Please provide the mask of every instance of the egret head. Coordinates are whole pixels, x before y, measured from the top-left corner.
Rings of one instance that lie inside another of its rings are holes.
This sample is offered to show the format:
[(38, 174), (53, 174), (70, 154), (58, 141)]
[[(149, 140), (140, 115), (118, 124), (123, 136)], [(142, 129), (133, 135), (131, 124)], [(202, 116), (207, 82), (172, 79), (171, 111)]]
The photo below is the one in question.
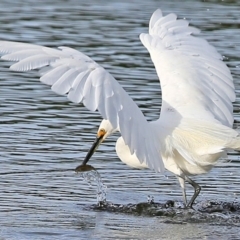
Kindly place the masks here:
[(92, 146), (86, 156), (82, 164), (82, 165), (86, 165), (89, 160), (93, 154), (97, 149), (100, 144), (109, 136), (118, 130), (116, 129), (114, 129), (111, 123), (107, 120), (103, 119), (101, 123), (97, 132), (97, 136)]
[(101, 142), (105, 140), (105, 139), (116, 131), (116, 129), (114, 129), (111, 123), (107, 120), (103, 119), (99, 127), (97, 134), (97, 138), (101, 138)]

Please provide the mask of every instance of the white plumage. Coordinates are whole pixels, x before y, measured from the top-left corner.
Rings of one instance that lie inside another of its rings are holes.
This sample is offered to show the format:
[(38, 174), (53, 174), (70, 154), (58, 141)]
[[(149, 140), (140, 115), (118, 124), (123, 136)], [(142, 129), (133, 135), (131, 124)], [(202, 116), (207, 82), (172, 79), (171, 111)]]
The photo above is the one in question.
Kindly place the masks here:
[(98, 140), (85, 160), (84, 165), (88, 161), (97, 146), (108, 136), (117, 130), (121, 132), (122, 137), (117, 141), (116, 148), (118, 155), (122, 161), (133, 167), (142, 168), (147, 167), (159, 172), (165, 168), (177, 175), (183, 190), (184, 199), (186, 204), (185, 181), (189, 182), (195, 189), (195, 194), (187, 205), (191, 207), (200, 190), (200, 186), (191, 180), (188, 176), (205, 173), (210, 170), (216, 161), (225, 154), (227, 149), (240, 150), (240, 139), (237, 132), (232, 129), (233, 119), (233, 108), (232, 103), (235, 99), (234, 85), (230, 71), (222, 60), (221, 56), (213, 46), (209, 45), (207, 41), (196, 36), (200, 31), (193, 27), (188, 27), (189, 23), (185, 20), (177, 20), (177, 16), (173, 13), (163, 17), (160, 8), (152, 15), (149, 25), (149, 33), (140, 33), (140, 40), (148, 50), (160, 79), (162, 94), (162, 104), (160, 118), (156, 121), (148, 122), (138, 107), (111, 74), (86, 55), (71, 48), (63, 47), (55, 49), (29, 44), (13, 42), (0, 41), (0, 51), (3, 55), (2, 59), (10, 61), (18, 61), (9, 68), (16, 71), (25, 71), (42, 68), (40, 72), (41, 76), (40, 81), (52, 86), (52, 90), (60, 94), (67, 94), (70, 101), (77, 103), (82, 102), (89, 109), (93, 111), (98, 110), (104, 119), (99, 127)]

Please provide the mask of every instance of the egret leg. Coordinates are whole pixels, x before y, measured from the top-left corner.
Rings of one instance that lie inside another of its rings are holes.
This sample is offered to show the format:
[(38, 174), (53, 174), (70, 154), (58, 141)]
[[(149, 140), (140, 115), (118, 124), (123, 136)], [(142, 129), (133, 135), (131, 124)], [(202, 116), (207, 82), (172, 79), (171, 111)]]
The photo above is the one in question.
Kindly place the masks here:
[(192, 206), (195, 200), (199, 194), (201, 190), (201, 187), (195, 182), (187, 176), (185, 174), (184, 179), (184, 180), (191, 184), (193, 186), (194, 190), (194, 194), (191, 199), (187, 205), (187, 207), (192, 208)]
[(180, 184), (180, 185), (182, 189), (183, 198), (185, 206), (187, 206), (187, 201), (186, 192), (185, 185), (185, 181), (182, 177), (178, 177)]

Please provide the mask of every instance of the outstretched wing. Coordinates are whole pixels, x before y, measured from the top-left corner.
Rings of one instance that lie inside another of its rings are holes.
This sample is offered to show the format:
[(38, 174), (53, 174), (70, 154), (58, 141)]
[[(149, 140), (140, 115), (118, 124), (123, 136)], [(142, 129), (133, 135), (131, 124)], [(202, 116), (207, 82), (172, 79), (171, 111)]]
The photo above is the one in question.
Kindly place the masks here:
[(162, 95), (162, 103), (161, 114), (158, 122), (161, 127), (163, 136), (165, 136), (166, 145), (172, 150), (176, 150), (191, 164), (196, 165), (213, 164), (213, 162), (223, 154), (225, 149), (233, 146), (232, 142), (239, 146), (238, 133), (231, 129), (233, 122), (233, 108), (232, 103), (235, 99), (234, 85), (230, 71), (222, 59), (221, 55), (205, 40), (195, 36), (200, 32), (198, 29), (187, 26), (190, 24), (185, 20), (177, 20), (176, 14), (170, 14), (163, 17), (161, 10), (156, 10), (151, 17), (149, 29), (149, 34), (141, 34), (140, 38), (144, 46), (148, 49), (160, 80)]
[(119, 129), (125, 142), (129, 146), (131, 153), (135, 153), (139, 160), (146, 163), (149, 167), (157, 171), (164, 171), (164, 166), (160, 154), (159, 146), (156, 138), (140, 109), (119, 84), (107, 71), (90, 58), (82, 53), (71, 48), (63, 47), (55, 49), (29, 44), (14, 42), (0, 41), (0, 51), (3, 55), (2, 59), (10, 61), (18, 61), (9, 68), (16, 71), (26, 71), (34, 69), (42, 68), (40, 81), (44, 83), (52, 86), (52, 90), (60, 94), (66, 94), (70, 101), (77, 103), (82, 102), (88, 109), (93, 111), (98, 110), (104, 119), (108, 119), (111, 123), (113, 127)]
[(190, 24), (185, 20), (177, 20), (176, 14), (170, 14), (163, 17), (160, 8), (152, 14), (149, 26), (149, 34), (141, 34), (140, 38), (144, 46), (148, 49), (160, 80), (162, 92), (162, 104), (160, 120), (164, 126), (169, 126), (172, 124), (176, 126), (179, 122), (181, 118), (193, 118), (213, 122), (217, 122), (228, 126), (232, 126), (233, 120), (233, 108), (232, 103), (235, 99), (234, 85), (230, 71), (215, 48), (209, 44), (206, 40), (193, 36), (200, 32), (198, 29), (187, 26)]

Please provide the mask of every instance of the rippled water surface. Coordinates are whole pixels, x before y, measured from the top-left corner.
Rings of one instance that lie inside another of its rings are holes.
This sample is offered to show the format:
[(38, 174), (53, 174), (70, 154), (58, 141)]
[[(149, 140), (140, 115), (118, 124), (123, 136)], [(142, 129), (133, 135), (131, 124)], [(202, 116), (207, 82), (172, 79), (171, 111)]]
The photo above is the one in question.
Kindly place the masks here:
[[(25, 73), (16, 73), (8, 71), (8, 62), (0, 62), (0, 172), (1, 176), (0, 189), (0, 239), (211, 239), (223, 237), (224, 239), (239, 239), (239, 224), (219, 224), (217, 220), (211, 224), (192, 222), (174, 224), (166, 217), (156, 217), (94, 210), (90, 206), (96, 203), (96, 185), (89, 186), (79, 174), (74, 173), (75, 167), (81, 163), (94, 138), (101, 119), (97, 113), (91, 113), (82, 106), (68, 102), (67, 97), (55, 95), (48, 87), (39, 83), (37, 72)], [(160, 7), (164, 13), (175, 12), (179, 17), (188, 19), (192, 25), (201, 28), (203, 36), (213, 44), (224, 57), (234, 76), (237, 96), (237, 100), (234, 104), (235, 127), (239, 129), (240, 85), (240, 37), (239, 1), (154, 1), (92, 1), (73, 0), (65, 1), (35, 1), (31, 0), (17, 1), (0, 0), (0, 39), (34, 43), (53, 47), (62, 46), (70, 46), (85, 53), (101, 64), (114, 75), (138, 104), (149, 120), (157, 119), (161, 103), (158, 79), (146, 49), (141, 44), (138, 37), (140, 33), (147, 32), (149, 18), (154, 10)], [(140, 171), (132, 169), (121, 163), (117, 157), (114, 148), (117, 135), (108, 139), (93, 156), (91, 162), (101, 175), (103, 183), (107, 186), (107, 200), (117, 204), (123, 204), (147, 202), (148, 195), (153, 196), (155, 201), (162, 202), (169, 200), (181, 201), (181, 192), (177, 180), (168, 172), (164, 177), (149, 170)], [(194, 178), (202, 187), (202, 192), (197, 200), (202, 201), (211, 199), (232, 202), (240, 202), (240, 165), (239, 154), (230, 154), (229, 161), (221, 164), (213, 169), (209, 174)]]

